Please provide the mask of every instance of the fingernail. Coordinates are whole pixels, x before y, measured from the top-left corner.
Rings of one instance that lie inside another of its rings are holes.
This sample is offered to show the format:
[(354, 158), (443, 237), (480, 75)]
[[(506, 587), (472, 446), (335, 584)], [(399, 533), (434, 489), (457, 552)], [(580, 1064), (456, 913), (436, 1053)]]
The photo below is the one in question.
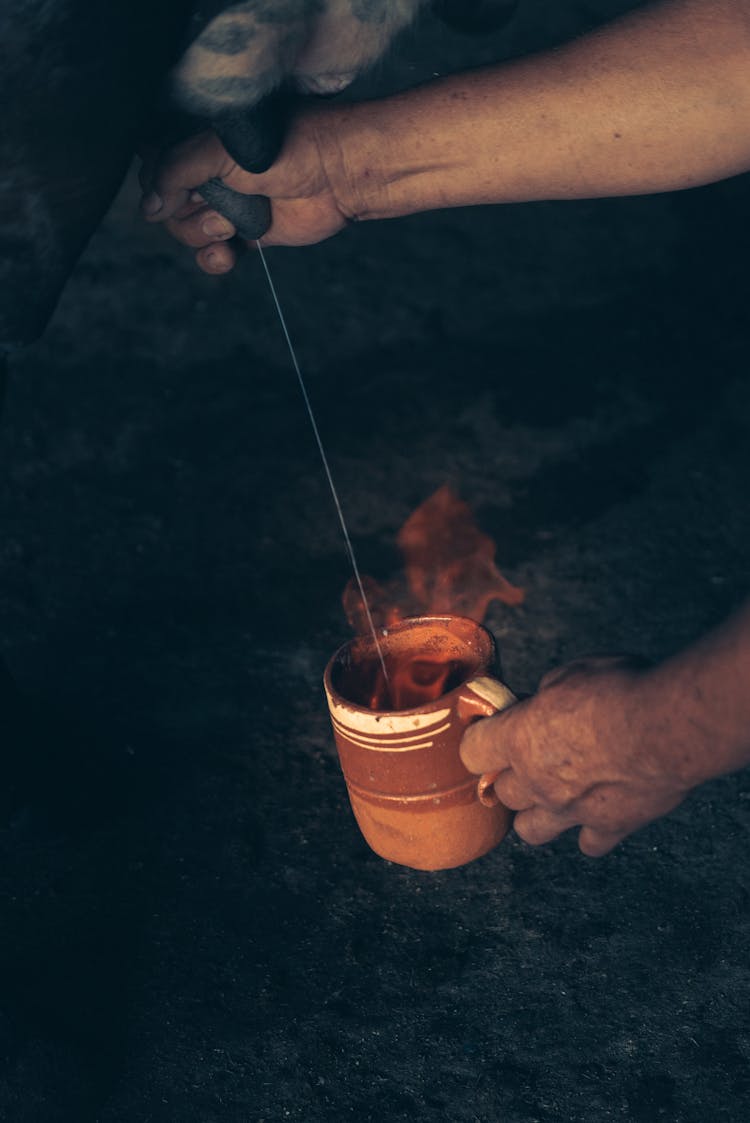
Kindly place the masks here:
[(200, 193), (194, 190), (190, 195), (190, 201), (194, 203), (202, 203), (205, 201)]
[(218, 216), (213, 216), (206, 219), (201, 226), (203, 233), (209, 236), (216, 237), (228, 237), (232, 235), (233, 229), (231, 225), (224, 219)]
[(223, 272), (227, 271), (227, 264), (215, 253), (209, 253), (205, 255), (205, 261), (211, 268), (213, 270), (217, 272)]
[(155, 192), (151, 192), (143, 198), (141, 206), (144, 213), (150, 216), (157, 214), (163, 208), (163, 199)]

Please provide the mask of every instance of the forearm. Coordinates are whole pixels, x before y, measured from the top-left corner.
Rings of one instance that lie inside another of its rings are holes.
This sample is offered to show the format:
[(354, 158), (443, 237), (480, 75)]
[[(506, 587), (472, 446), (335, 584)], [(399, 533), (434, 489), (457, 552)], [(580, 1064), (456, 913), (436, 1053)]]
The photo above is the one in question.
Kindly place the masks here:
[(750, 763), (750, 606), (749, 602), (722, 625), (679, 654), (648, 673), (638, 687), (643, 744), (656, 746), (667, 757), (665, 762), (686, 787), (693, 787), (706, 780), (741, 768)]
[(333, 128), (321, 128), (320, 141), (335, 191), (353, 218), (382, 218), (446, 206), (645, 193), (690, 187), (750, 169), (750, 0), (666, 0), (590, 34), (562, 48), (508, 64), (449, 77), (395, 97), (334, 110)]

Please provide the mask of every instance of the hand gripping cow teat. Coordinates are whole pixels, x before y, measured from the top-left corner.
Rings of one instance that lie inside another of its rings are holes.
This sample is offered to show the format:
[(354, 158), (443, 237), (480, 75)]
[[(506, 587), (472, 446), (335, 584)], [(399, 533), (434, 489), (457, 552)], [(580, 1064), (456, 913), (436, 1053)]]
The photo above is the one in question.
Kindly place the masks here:
[[(250, 110), (225, 112), (213, 121), (212, 125), (230, 156), (245, 170), (252, 173), (259, 173), (271, 166), (281, 147), (292, 98), (284, 91), (274, 91)], [(261, 195), (246, 195), (233, 191), (216, 178), (207, 181), (198, 190), (208, 204), (232, 222), (239, 236), (248, 240), (257, 240), (267, 231), (271, 223), (271, 208), (269, 199)]]
[[(329, 95), (342, 91), (354, 78), (383, 55), (395, 36), (410, 23), (428, 0), (283, 0), (229, 0), (192, 0), (191, 39), (171, 74), (171, 95), (175, 104), (193, 117), (212, 124), (231, 156), (246, 170), (256, 173), (267, 169), (280, 150), (292, 94)], [(271, 220), (269, 201), (261, 196), (240, 196), (214, 180), (198, 189), (208, 203), (227, 217), (244, 239), (257, 239), (267, 230)]]

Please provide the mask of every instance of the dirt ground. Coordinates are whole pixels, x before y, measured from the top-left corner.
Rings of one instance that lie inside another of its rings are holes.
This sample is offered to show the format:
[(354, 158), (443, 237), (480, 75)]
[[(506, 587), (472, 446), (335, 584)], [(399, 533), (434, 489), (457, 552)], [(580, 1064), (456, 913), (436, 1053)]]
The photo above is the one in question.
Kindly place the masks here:
[[(80, 263), (45, 338), (15, 362), (1, 436), (0, 649), (47, 727), (42, 737), (6, 736), (7, 810), (1, 821), (0, 1118), (16, 1123), (221, 1123), (444, 1120), (454, 1123), (699, 1123), (750, 1118), (750, 777), (742, 773), (705, 786), (676, 811), (596, 862), (581, 857), (573, 834), (535, 850), (511, 836), (488, 856), (460, 870), (426, 875), (383, 862), (361, 840), (349, 810), (321, 691), (323, 665), (348, 634), (339, 599), (349, 574), (335, 513), (258, 261), (248, 258), (234, 276), (209, 280), (160, 232), (141, 225), (130, 181)], [(394, 535), (408, 513), (444, 481), (453, 484), (497, 542), (500, 567), (528, 592), (522, 608), (495, 607), (489, 619), (510, 685), (528, 691), (558, 661), (592, 650), (629, 650), (660, 659), (717, 622), (746, 595), (750, 544), (750, 386), (747, 375), (748, 178), (675, 196), (446, 212), (352, 229), (318, 248), (269, 254), (364, 572), (388, 578), (398, 565)], [(528, 3), (507, 31), (477, 41), (426, 23), (357, 93), (392, 89), (468, 63), (503, 57), (564, 38), (617, 9), (609, 2), (561, 5)]]

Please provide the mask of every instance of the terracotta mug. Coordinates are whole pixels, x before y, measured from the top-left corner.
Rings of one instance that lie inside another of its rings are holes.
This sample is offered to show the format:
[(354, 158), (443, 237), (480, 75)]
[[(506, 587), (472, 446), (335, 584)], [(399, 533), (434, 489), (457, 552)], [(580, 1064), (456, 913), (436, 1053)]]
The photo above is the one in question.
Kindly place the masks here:
[(425, 871), (457, 867), (480, 857), (498, 844), (509, 829), (513, 813), (498, 801), (493, 786), (497, 773), (479, 777), (468, 772), (460, 761), (459, 746), (464, 731), (472, 721), (495, 713), (516, 701), (509, 688), (491, 674), (496, 658), (494, 639), (483, 626), (459, 615), (409, 618), (378, 635), (387, 680), (372, 636), (360, 636), (341, 647), (327, 664), (324, 681), (334, 735), (352, 809), (364, 838), (377, 854), (396, 863)]

